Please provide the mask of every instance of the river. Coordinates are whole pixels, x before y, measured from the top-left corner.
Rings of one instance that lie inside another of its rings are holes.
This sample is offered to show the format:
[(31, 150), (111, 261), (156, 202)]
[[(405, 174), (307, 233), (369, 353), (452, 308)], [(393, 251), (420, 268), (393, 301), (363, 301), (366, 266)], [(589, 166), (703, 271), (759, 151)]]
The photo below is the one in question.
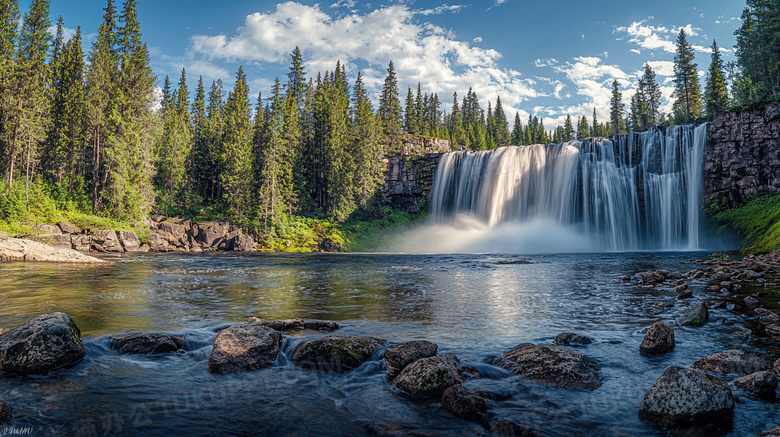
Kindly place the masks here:
[[(464, 364), (478, 368), (485, 377), (465, 383), (470, 388), (511, 395), (511, 399), (495, 403), (490, 417), (508, 418), (543, 435), (662, 435), (636, 417), (644, 393), (668, 365), (685, 365), (722, 349), (759, 347), (762, 339), (748, 333), (749, 321), (727, 309), (712, 310), (712, 320), (702, 328), (675, 327), (677, 346), (672, 353), (647, 359), (638, 352), (644, 329), (658, 321), (671, 322), (687, 305), (670, 290), (636, 288), (636, 283), (617, 280), (623, 275), (654, 269), (692, 271), (705, 253), (640, 252), (630, 253), (553, 255), (233, 254), (148, 254), (118, 257), (108, 266), (78, 266), (32, 263), (0, 263), (0, 327), (13, 328), (40, 314), (61, 311), (71, 315), (83, 332), (87, 353), (85, 360), (71, 369), (40, 377), (0, 379), (0, 397), (15, 406), (14, 429), (31, 428), (36, 435), (126, 435), (149, 436), (192, 435), (464, 435), (480, 426), (452, 416), (435, 403), (414, 401), (391, 389), (382, 361), (373, 360), (347, 373), (318, 373), (291, 365), (288, 359), (297, 344), (326, 334), (308, 331), (289, 334), (274, 368), (231, 375), (210, 375), (207, 362), (218, 329), (254, 316), (267, 319), (303, 318), (339, 321), (343, 328), (335, 334), (367, 334), (398, 342), (424, 338), (439, 344), (439, 353), (455, 353)], [(521, 380), (484, 362), (522, 342), (550, 344), (561, 331), (593, 336), (595, 343), (577, 349), (598, 361), (605, 382), (593, 392), (577, 392)], [(697, 428), (677, 430), (675, 434), (753, 435), (778, 425), (778, 404), (757, 401), (734, 391), (737, 402), (732, 429)], [(170, 332), (184, 337), (187, 353), (153, 356), (121, 355), (111, 347), (111, 335), (138, 332)], [(705, 283), (692, 283), (694, 294), (702, 296)], [(771, 294), (761, 300), (776, 307), (776, 298)]]

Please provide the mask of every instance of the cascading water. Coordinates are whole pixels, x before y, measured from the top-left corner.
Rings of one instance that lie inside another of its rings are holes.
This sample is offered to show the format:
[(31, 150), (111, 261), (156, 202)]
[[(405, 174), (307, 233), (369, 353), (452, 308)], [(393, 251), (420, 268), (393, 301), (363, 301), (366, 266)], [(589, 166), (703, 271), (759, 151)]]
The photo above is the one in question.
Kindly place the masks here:
[(589, 250), (694, 250), (699, 248), (699, 218), (704, 150), (707, 142), (706, 125), (669, 126), (664, 131), (654, 128), (642, 133), (617, 136), (614, 140), (592, 139), (559, 144), (503, 147), (493, 151), (473, 152), (452, 152), (443, 156), (436, 171), (429, 210), (432, 222), (440, 224), (451, 223), (456, 217), (470, 213), (489, 229), (497, 230), (507, 226), (529, 223), (547, 223), (589, 239)]

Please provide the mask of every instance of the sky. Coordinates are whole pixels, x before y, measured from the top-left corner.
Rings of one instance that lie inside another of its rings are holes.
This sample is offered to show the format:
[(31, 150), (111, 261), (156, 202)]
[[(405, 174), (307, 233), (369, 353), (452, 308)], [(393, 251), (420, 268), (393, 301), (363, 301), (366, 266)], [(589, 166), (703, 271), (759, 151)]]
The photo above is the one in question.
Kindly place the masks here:
[[(345, 64), (351, 82), (360, 71), (376, 105), (389, 61), (393, 61), (398, 78), (402, 104), (408, 87), (415, 89), (420, 82), (423, 92), (438, 93), (443, 109), (449, 112), (455, 91), (461, 100), (471, 86), (484, 109), (499, 96), (510, 123), (517, 111), (525, 124), (529, 114), (540, 117), (549, 130), (562, 123), (566, 115), (591, 117), (595, 107), (601, 121), (608, 119), (612, 82), (617, 79), (627, 108), (646, 61), (650, 63), (661, 83), (666, 112), (670, 111), (675, 41), (680, 28), (685, 28), (695, 52), (702, 84), (711, 59), (709, 48), (716, 39), (726, 62), (734, 60), (735, 32), (745, 0), (655, 0), (651, 2), (555, 0), (481, 0), (442, 2), (423, 0), (390, 0), (365, 2), (358, 0), (290, 1), (284, 2), (233, 0), (137, 0), (143, 41), (148, 45), (159, 86), (168, 74), (174, 85), (185, 67), (191, 93), (200, 75), (208, 86), (219, 78), (230, 88), (239, 65), (243, 65), (253, 94), (268, 95), (276, 76), (285, 83), (292, 50), (297, 46), (301, 48), (308, 77), (334, 68), (337, 60)], [(85, 52), (90, 48), (102, 19), (105, 0), (52, 0), (52, 22), (62, 15), (68, 36), (80, 25), (85, 36)], [(20, 0), (20, 9), (25, 12), (30, 0)]]

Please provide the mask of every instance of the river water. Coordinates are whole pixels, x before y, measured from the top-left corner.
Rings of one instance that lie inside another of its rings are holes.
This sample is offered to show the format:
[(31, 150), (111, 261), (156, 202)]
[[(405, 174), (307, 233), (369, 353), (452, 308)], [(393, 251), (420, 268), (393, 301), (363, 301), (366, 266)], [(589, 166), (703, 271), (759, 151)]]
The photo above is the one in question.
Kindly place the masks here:
[[(467, 382), (466, 387), (511, 395), (511, 399), (495, 403), (490, 417), (508, 418), (543, 435), (664, 435), (636, 417), (644, 393), (668, 365), (685, 365), (722, 349), (759, 347), (762, 340), (748, 333), (749, 321), (727, 310), (712, 310), (712, 322), (701, 328), (675, 327), (677, 347), (672, 353), (649, 359), (638, 353), (644, 330), (656, 321), (671, 322), (688, 304), (675, 300), (674, 290), (640, 289), (633, 283), (616, 280), (623, 275), (653, 269), (687, 271), (698, 267), (691, 259), (705, 257), (704, 253), (632, 253), (552, 255), (232, 254), (148, 254), (122, 257), (105, 266), (77, 266), (31, 263), (0, 263), (0, 327), (13, 328), (39, 314), (61, 311), (71, 315), (83, 332), (87, 353), (85, 360), (74, 368), (42, 377), (0, 379), (0, 397), (15, 406), (14, 429), (30, 428), (35, 435), (127, 435), (150, 436), (195, 435), (474, 435), (479, 426), (448, 414), (435, 403), (414, 401), (391, 389), (381, 361), (374, 360), (347, 374), (319, 373), (295, 367), (286, 359), (301, 341), (325, 335), (313, 332), (290, 333), (274, 368), (232, 375), (211, 375), (206, 364), (218, 329), (254, 316), (268, 319), (301, 318), (339, 321), (343, 328), (335, 334), (367, 334), (398, 342), (421, 339), (437, 342), (440, 353), (456, 353), (463, 364), (477, 367), (485, 377)], [(550, 344), (558, 333), (570, 331), (591, 336), (596, 342), (578, 349), (598, 361), (605, 382), (593, 392), (576, 392), (521, 380), (485, 363), (486, 359), (523, 342)], [(732, 429), (693, 428), (671, 431), (678, 435), (753, 435), (780, 424), (777, 405), (752, 399), (735, 391), (737, 403)], [(185, 337), (187, 353), (155, 356), (120, 355), (110, 347), (110, 336), (137, 331), (174, 333)], [(694, 293), (702, 297), (705, 283), (693, 283)], [(776, 306), (776, 297), (768, 294), (761, 299)]]

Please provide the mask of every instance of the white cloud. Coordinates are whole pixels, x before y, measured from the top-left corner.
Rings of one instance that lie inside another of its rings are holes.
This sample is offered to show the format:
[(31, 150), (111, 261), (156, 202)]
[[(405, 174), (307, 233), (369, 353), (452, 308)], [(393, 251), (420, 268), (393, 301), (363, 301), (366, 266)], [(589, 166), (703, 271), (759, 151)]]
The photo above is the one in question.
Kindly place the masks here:
[[(306, 70), (311, 74), (333, 69), (337, 60), (342, 62), (348, 72), (355, 76), (359, 69), (363, 75), (367, 88), (375, 94), (380, 90), (388, 62), (393, 60), (401, 89), (421, 83), (424, 90), (437, 93), (448, 108), (453, 91), (463, 95), (471, 86), (476, 91), (483, 105), (500, 95), (505, 106), (515, 106), (527, 99), (545, 95), (532, 79), (523, 78), (518, 71), (499, 67), (500, 53), (492, 49), (485, 49), (471, 46), (469, 42), (458, 40), (452, 32), (427, 22), (418, 22), (418, 17), (427, 15), (427, 11), (415, 11), (403, 4), (390, 5), (362, 14), (353, 12), (336, 18), (324, 12), (317, 6), (308, 6), (293, 2), (279, 3), (275, 10), (250, 14), (234, 35), (196, 35), (191, 38), (190, 52), (194, 59), (206, 64), (222, 60), (255, 63), (262, 67), (263, 63), (287, 65), (291, 51), (297, 46), (303, 51)], [(447, 7), (450, 12), (455, 7)]]
[[(652, 69), (657, 75), (662, 76), (674, 76), (674, 63), (671, 61), (648, 61), (648, 63)], [(638, 74), (643, 74), (642, 72)]]
[(457, 13), (465, 7), (461, 5), (449, 5), (445, 4), (435, 8), (416, 11), (418, 14), (426, 16), (429, 15), (437, 15), (445, 13)]
[(478, 37), (480, 36), (473, 38), (473, 42), (477, 43), (481, 43), (483, 41), (482, 37)]
[(357, 2), (356, 0), (339, 0), (329, 6), (332, 8), (336, 8), (345, 7), (351, 9), (355, 7)]
[(630, 49), (630, 51), (636, 54), (641, 54), (641, 51), (637, 49)]
[[(72, 38), (75, 34), (76, 33), (76, 29), (70, 28), (63, 26), (63, 40), (66, 42)], [(57, 30), (57, 26), (55, 25), (51, 25), (47, 30), (52, 36), (56, 38)]]
[[(698, 36), (701, 29), (695, 27), (691, 24), (687, 24), (683, 26), (666, 27), (647, 24), (647, 20), (634, 22), (628, 26), (623, 26), (617, 27), (613, 30), (613, 34), (627, 34), (629, 37), (628, 42), (636, 44), (642, 48), (650, 50), (662, 50), (668, 53), (674, 53), (676, 50), (676, 37), (679, 33), (680, 29), (684, 29), (688, 36)], [(698, 45), (692, 45), (694, 50), (701, 52), (709, 53), (711, 49)], [(623, 38), (616, 38), (619, 40)]]

